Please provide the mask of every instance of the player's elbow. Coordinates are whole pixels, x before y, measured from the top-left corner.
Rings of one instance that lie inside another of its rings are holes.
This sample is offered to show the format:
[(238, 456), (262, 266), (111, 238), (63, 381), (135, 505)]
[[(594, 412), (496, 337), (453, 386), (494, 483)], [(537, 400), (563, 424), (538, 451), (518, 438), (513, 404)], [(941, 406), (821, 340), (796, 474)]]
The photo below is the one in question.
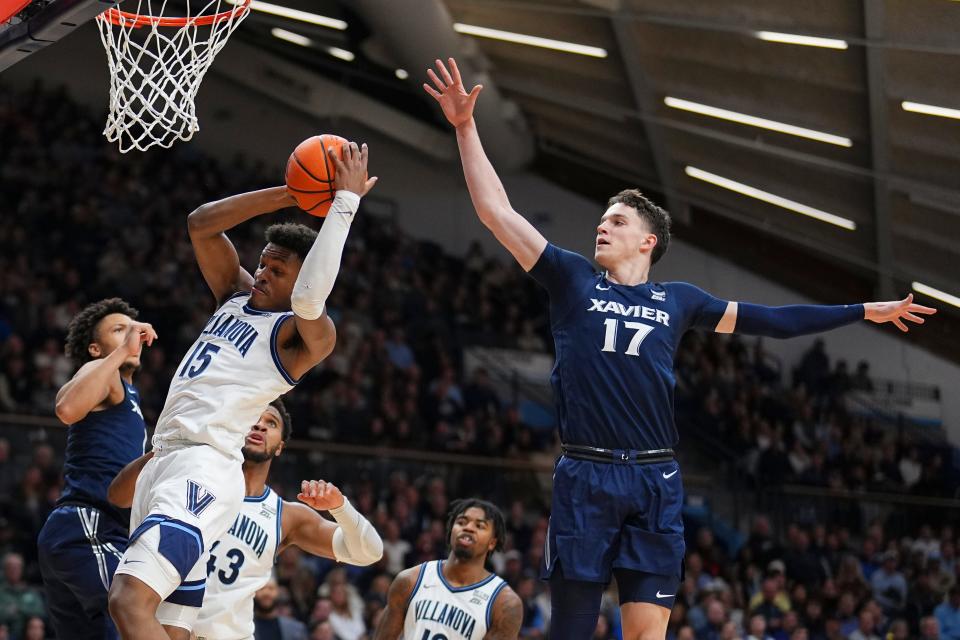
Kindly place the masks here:
[(206, 226), (205, 221), (209, 216), (209, 212), (211, 207), (210, 203), (205, 203), (198, 207), (187, 216), (187, 222), (188, 234), (192, 237), (202, 235)]
[(375, 542), (364, 543), (362, 552), (357, 554), (356, 561), (356, 566), (370, 566), (380, 561), (383, 556), (383, 543), (378, 537)]
[(118, 476), (110, 485), (107, 492), (107, 499), (110, 504), (121, 509), (126, 509), (131, 507), (132, 503), (132, 499), (130, 495), (122, 489), (122, 483), (118, 482), (119, 478)]
[(72, 425), (81, 420), (85, 415), (75, 403), (65, 399), (61, 399), (56, 402), (55, 409), (55, 413), (58, 419), (66, 425)]
[(291, 296), (291, 309), (295, 315), (306, 320), (315, 320), (321, 317), (324, 311), (325, 305), (325, 295), (322, 299), (318, 296), (311, 294), (310, 290), (305, 287), (295, 286), (294, 290)]
[(504, 225), (509, 216), (513, 213), (512, 209), (504, 207), (494, 203), (478, 203), (476, 210), (478, 217), (485, 226), (494, 231)]

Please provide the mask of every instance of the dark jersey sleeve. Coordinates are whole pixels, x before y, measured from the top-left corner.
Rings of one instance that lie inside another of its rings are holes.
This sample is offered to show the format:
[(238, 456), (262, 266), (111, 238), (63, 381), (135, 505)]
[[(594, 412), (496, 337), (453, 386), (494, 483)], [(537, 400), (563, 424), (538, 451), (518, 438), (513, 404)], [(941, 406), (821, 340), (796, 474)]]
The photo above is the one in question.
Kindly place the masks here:
[(725, 312), (728, 302), (715, 297), (691, 284), (679, 282), (665, 284), (678, 298), (679, 306), (684, 314), (684, 328), (696, 328), (714, 330)]
[(579, 297), (583, 284), (594, 277), (596, 273), (590, 261), (578, 254), (548, 243), (540, 257), (528, 273), (549, 293), (552, 317), (556, 320), (566, 313)]

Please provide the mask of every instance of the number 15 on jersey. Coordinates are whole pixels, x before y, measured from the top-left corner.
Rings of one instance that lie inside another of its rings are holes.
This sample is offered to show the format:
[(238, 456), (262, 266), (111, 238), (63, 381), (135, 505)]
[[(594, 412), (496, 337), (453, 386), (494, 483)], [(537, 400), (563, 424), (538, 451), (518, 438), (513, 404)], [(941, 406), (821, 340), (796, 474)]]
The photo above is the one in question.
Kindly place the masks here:
[(194, 378), (202, 373), (209, 365), (214, 355), (220, 351), (220, 346), (215, 345), (205, 341), (200, 341), (184, 364), (177, 377), (183, 378), (185, 377)]

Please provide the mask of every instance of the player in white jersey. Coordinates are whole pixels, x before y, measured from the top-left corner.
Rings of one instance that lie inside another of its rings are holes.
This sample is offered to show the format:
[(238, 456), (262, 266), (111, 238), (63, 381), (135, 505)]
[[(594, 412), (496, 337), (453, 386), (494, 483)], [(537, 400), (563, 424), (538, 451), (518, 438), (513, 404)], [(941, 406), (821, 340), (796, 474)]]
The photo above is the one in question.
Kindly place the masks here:
[(374, 640), (516, 640), (522, 624), (523, 608), (521, 600), (505, 581), (489, 570), (489, 554), (501, 547), (505, 536), (505, 523), (501, 511), (491, 503), (476, 499), (462, 499), (452, 503), (447, 524), (448, 542), (451, 549), (448, 559), (427, 562), (399, 573), (390, 587), (387, 606), (374, 635)]
[[(200, 206), (188, 218), (189, 233), (201, 271), (219, 307), (177, 369), (153, 437), (154, 455), (138, 478), (132, 507), (130, 543), (109, 592), (109, 609), (122, 637), (153, 640), (182, 637), (193, 621), (177, 617), (191, 615), (202, 600), (210, 545), (229, 529), (243, 501), (242, 452), (246, 431), (270, 402), (290, 389), (299, 379), (333, 350), (336, 329), (324, 310), (326, 299), (333, 287), (348, 232), (361, 198), (377, 180), (367, 178), (367, 148), (351, 143), (342, 147), (343, 158), (330, 154), (336, 169), (334, 203), (319, 233), (297, 224), (275, 225), (267, 229), (267, 242), (254, 275), (241, 268), (237, 251), (224, 232), (252, 218), (295, 204), (284, 186), (238, 195)], [(180, 606), (159, 608), (163, 601)]]
[[(266, 485), (272, 460), (280, 455), (292, 432), (292, 421), (281, 400), (277, 399), (261, 413), (259, 420), (248, 432), (243, 449), (243, 473), (246, 493), (241, 508), (226, 533), (211, 545), (209, 558), (206, 565), (206, 587), (202, 605), (192, 631), (198, 640), (247, 640), (254, 636), (254, 594), (269, 581), (277, 554), (285, 547), (295, 545), (309, 553), (332, 559), (347, 559), (353, 565), (365, 566), (378, 561), (382, 557), (383, 542), (370, 523), (352, 507), (335, 485), (321, 481), (303, 481), (298, 499), (305, 504), (285, 501)], [(126, 466), (110, 485), (109, 500), (120, 507), (130, 507), (137, 476), (153, 454), (149, 453)], [(330, 512), (336, 520), (336, 524), (323, 518), (315, 509)]]

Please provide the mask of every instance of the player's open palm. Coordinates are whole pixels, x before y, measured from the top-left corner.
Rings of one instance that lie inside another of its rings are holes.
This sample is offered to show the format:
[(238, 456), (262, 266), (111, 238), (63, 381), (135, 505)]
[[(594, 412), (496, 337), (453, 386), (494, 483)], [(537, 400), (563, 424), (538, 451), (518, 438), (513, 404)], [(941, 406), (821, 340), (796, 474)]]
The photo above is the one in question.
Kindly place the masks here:
[(143, 343), (150, 347), (153, 341), (158, 337), (156, 332), (150, 323), (132, 322), (127, 331), (124, 342), (121, 348), (125, 349), (130, 356), (136, 356), (140, 354), (142, 349)]
[(902, 300), (896, 301), (865, 303), (865, 319), (878, 323), (891, 322), (904, 332), (910, 331), (908, 327), (903, 321), (906, 320), (916, 324), (923, 324), (925, 320), (920, 315), (930, 315), (936, 313), (937, 309), (913, 303), (913, 293)]
[(424, 82), (423, 87), (440, 105), (445, 116), (454, 127), (458, 127), (470, 121), (473, 116), (474, 107), (478, 96), (484, 86), (480, 85), (475, 85), (468, 94), (465, 89), (459, 70), (453, 58), (448, 58), (449, 71), (439, 58), (435, 62), (440, 77), (431, 69), (427, 70), (428, 76), (437, 89)]
[(301, 484), (301, 491), (296, 498), (316, 510), (327, 511), (337, 508), (343, 505), (344, 501), (344, 497), (340, 490), (334, 484), (320, 480), (304, 480)]

